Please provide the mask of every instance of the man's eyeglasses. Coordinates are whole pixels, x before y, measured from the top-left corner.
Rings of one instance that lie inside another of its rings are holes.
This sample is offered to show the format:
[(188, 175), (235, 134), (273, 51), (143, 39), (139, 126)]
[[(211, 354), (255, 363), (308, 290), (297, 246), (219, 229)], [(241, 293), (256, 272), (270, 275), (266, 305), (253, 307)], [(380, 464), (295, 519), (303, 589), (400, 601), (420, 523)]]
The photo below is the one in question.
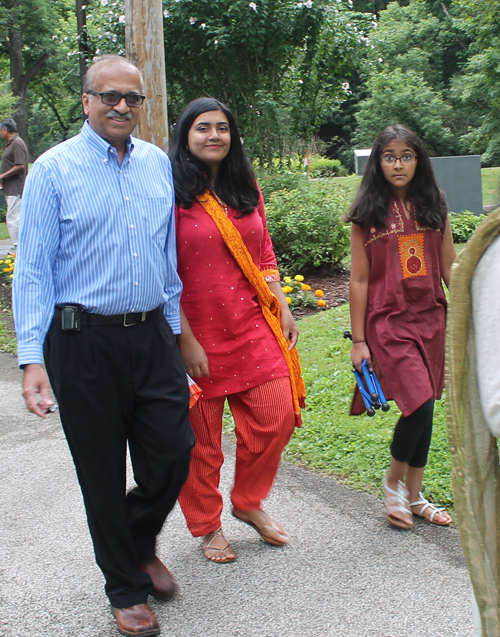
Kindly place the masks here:
[(393, 165), (399, 160), (403, 164), (413, 164), (417, 160), (417, 156), (409, 153), (408, 153), (400, 157), (395, 157), (389, 154), (381, 156), (380, 159), (381, 163), (389, 165)]
[(141, 107), (146, 96), (136, 93), (121, 94), (115, 91), (103, 92), (97, 92), (90, 90), (85, 93), (92, 95), (99, 95), (103, 104), (110, 106), (117, 106), (123, 98), (128, 106), (131, 107)]

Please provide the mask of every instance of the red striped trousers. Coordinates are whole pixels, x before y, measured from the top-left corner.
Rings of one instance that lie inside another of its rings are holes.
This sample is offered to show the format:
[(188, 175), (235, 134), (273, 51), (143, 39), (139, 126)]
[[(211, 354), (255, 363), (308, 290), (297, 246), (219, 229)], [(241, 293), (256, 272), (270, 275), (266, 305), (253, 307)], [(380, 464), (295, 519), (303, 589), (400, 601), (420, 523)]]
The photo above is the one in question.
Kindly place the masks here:
[(190, 473), (178, 499), (189, 529), (194, 537), (205, 535), (221, 527), (222, 496), (219, 490), (220, 470), (224, 460), (222, 449), (222, 419), (225, 399), (227, 398), (235, 423), (235, 431), (237, 439), (235, 476), (231, 496), (232, 506), (243, 511), (261, 508), (262, 501), (269, 493), (277, 472), (282, 452), (294, 431), (295, 419), (289, 377), (284, 377), (273, 380), (239, 393), (207, 399), (200, 399), (190, 411), (190, 420), (196, 436), (196, 443), (191, 455)]

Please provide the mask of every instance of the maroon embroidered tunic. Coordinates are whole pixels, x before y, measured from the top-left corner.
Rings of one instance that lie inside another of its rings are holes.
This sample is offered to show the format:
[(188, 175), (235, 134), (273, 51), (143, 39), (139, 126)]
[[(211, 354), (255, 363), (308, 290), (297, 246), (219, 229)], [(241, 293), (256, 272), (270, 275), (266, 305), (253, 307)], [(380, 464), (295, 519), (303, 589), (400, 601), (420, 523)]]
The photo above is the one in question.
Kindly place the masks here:
[[(190, 209), (176, 207), (177, 229), (178, 270), (183, 286), (181, 303), (194, 335), (203, 347), (208, 357), (210, 376), (195, 379), (203, 391), (202, 398), (209, 398), (243, 391), (277, 378), (289, 376), (289, 371), (276, 338), (263, 316), (255, 290), (248, 281), (224, 242), (214, 222), (200, 203), (195, 202)], [(276, 259), (266, 224), (263, 199), (261, 194), (258, 207), (252, 214), (237, 218), (240, 214), (228, 206), (228, 217), (238, 230), (257, 267), (262, 271), (266, 281), (278, 280)]]
[(407, 218), (399, 199), (392, 199), (385, 228), (366, 227), (362, 228), (365, 249), (371, 266), (368, 291), (368, 301), (366, 323), (366, 340), (391, 395), (406, 418), (430, 398), (440, 399), (444, 384), (444, 362), (446, 301), (441, 279), (441, 251), (444, 229), (437, 230), (420, 227), (413, 213)]

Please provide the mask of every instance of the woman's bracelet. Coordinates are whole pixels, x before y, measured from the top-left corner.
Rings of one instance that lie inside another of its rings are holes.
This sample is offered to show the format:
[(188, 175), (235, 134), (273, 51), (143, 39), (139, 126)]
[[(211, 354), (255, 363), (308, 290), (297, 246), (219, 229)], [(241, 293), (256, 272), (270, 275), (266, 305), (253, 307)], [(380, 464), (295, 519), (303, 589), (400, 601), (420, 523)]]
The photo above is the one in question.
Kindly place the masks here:
[(367, 342), (364, 340), (360, 340), (358, 341), (352, 341), (352, 344), (365, 343)]

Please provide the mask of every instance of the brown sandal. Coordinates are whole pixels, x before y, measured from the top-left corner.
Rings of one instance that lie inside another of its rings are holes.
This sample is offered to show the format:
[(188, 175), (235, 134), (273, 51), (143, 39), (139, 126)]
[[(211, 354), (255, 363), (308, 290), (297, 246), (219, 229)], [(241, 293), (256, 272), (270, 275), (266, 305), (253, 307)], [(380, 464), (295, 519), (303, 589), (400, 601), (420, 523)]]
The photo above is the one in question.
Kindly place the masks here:
[[(236, 556), (233, 552), (222, 531), (222, 527), (219, 527), (218, 529), (204, 536), (202, 547), (205, 557), (209, 560), (216, 563), (227, 563), (236, 561)], [(211, 545), (219, 538), (221, 538), (225, 544), (220, 547)], [(221, 558), (217, 558), (213, 553), (219, 553)]]
[(239, 520), (249, 525), (257, 531), (265, 542), (274, 546), (283, 546), (289, 543), (289, 536), (285, 529), (279, 524), (275, 522), (261, 509), (256, 509), (248, 511), (243, 511), (233, 508), (232, 515)]

